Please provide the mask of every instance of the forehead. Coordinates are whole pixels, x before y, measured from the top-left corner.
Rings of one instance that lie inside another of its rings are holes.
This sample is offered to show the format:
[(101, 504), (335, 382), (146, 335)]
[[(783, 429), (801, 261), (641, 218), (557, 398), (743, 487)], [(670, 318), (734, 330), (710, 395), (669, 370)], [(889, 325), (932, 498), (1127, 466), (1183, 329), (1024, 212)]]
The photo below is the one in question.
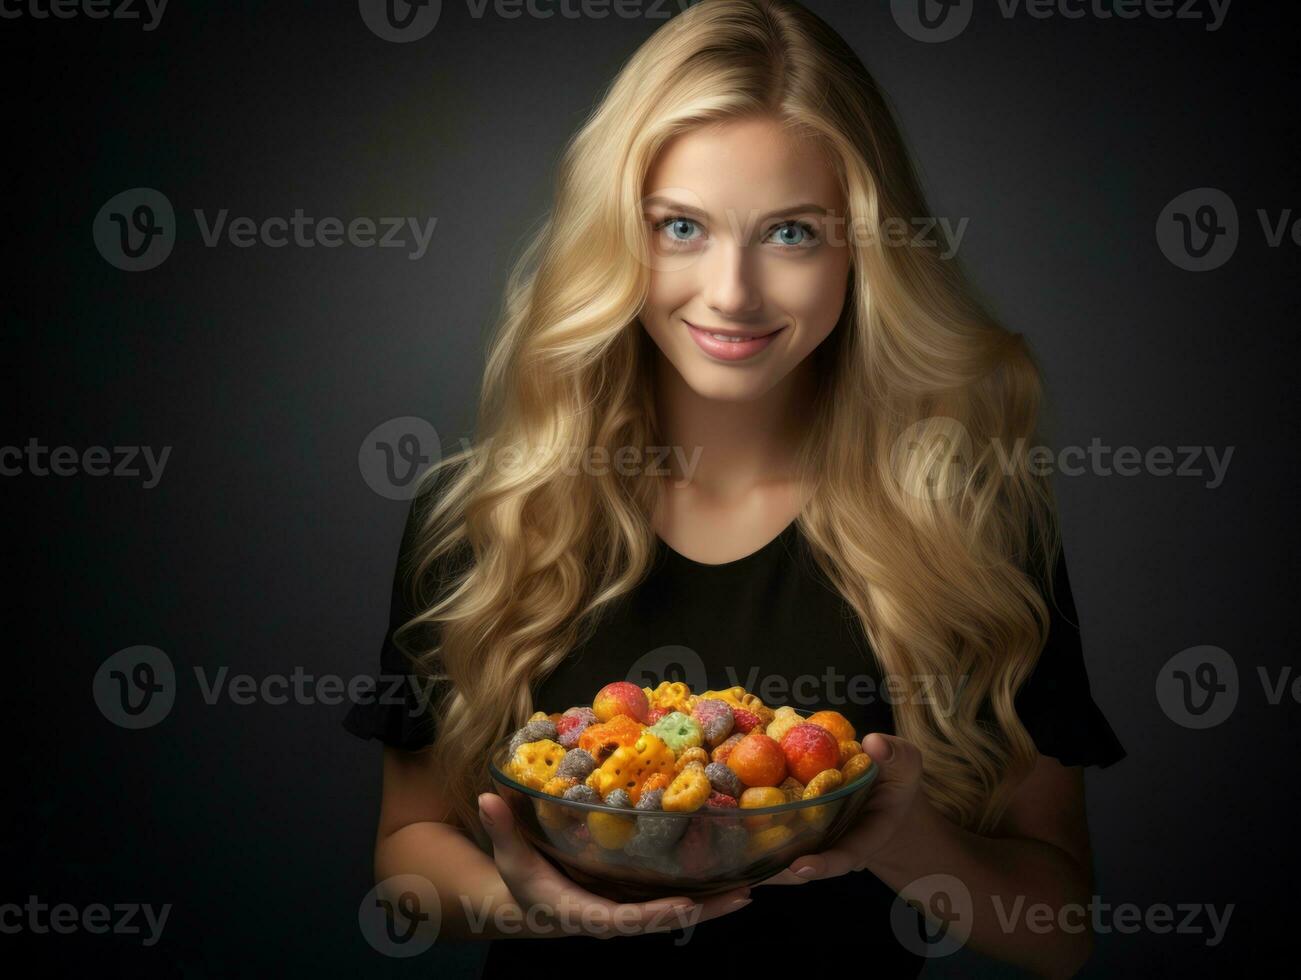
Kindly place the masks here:
[(661, 149), (648, 172), (643, 194), (650, 195), (668, 189), (681, 189), (698, 196), (707, 208), (737, 206), (765, 208), (812, 200), (829, 209), (841, 209), (842, 197), (836, 173), (821, 144), (785, 129), (778, 122), (767, 119), (744, 119), (703, 126), (673, 138)]

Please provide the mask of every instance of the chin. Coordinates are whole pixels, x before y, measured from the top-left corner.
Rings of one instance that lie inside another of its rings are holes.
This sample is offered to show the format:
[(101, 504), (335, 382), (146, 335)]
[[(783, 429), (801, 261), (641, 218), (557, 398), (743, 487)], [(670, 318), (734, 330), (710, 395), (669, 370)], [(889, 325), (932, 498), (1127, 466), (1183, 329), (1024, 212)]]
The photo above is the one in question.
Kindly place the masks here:
[(678, 366), (679, 372), (688, 386), (701, 398), (723, 402), (741, 402), (750, 401), (762, 396), (772, 388), (773, 380), (770, 370), (754, 371), (739, 370), (729, 367), (698, 363), (699, 358), (685, 370)]

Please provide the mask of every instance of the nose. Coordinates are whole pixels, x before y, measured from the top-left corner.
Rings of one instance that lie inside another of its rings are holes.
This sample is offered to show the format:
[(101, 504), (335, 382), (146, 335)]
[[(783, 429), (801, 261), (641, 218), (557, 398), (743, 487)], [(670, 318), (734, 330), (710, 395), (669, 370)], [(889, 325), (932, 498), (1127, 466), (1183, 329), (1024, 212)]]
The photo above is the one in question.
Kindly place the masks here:
[(703, 278), (702, 297), (710, 309), (722, 317), (741, 318), (759, 311), (763, 305), (756, 264), (756, 255), (742, 244), (725, 238), (719, 238), (715, 246), (707, 250), (698, 269)]

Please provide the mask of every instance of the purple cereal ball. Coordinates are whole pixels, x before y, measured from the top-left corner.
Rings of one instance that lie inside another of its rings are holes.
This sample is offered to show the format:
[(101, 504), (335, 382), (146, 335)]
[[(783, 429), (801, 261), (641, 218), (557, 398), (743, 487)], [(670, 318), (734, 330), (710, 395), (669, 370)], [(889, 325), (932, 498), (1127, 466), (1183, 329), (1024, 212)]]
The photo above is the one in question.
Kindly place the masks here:
[(692, 716), (701, 727), (705, 740), (710, 747), (715, 747), (726, 739), (732, 732), (734, 725), (734, 717), (731, 707), (726, 702), (715, 699), (703, 699), (697, 701), (692, 711)]
[(590, 774), (596, 767), (596, 760), (586, 750), (579, 748), (571, 748), (563, 757), (556, 770), (556, 775), (562, 777), (572, 777), (581, 782), (585, 781)]
[(720, 762), (711, 762), (705, 766), (705, 773), (710, 782), (712, 788), (716, 791), (738, 799), (744, 791), (745, 787), (736, 772), (724, 763)]
[(597, 804), (601, 802), (600, 797), (595, 789), (581, 783), (570, 787), (564, 791), (562, 798), (569, 801)]

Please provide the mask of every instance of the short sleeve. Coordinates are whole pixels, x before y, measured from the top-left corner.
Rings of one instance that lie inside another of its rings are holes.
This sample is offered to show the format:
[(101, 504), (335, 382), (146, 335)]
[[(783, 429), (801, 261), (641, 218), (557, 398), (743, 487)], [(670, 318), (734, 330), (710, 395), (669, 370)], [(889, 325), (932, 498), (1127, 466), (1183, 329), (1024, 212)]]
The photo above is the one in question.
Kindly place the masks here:
[(1107, 767), (1123, 759), (1127, 753), (1092, 695), (1083, 655), (1082, 638), (1063, 551), (1059, 551), (1053, 574), (1052, 595), (1044, 594), (1051, 618), (1045, 646), (1033, 671), (1014, 699), (1017, 713), (1042, 755), (1054, 757), (1064, 765)]
[[(425, 513), (433, 491), (428, 491), (413, 500), (406, 522), (392, 583), (387, 627), (380, 647), (379, 672), (373, 687), (361, 693), (352, 703), (343, 721), (344, 729), (361, 738), (377, 739), (387, 745), (409, 751), (421, 749), (433, 743), (436, 733), (436, 720), (431, 709), (447, 691), (448, 683), (443, 680), (433, 680), (394, 641), (394, 632), (416, 615), (409, 598), (407, 576), (414, 561), (413, 545), (421, 516)], [(406, 643), (421, 649), (432, 643), (434, 634), (432, 626), (424, 631)]]

